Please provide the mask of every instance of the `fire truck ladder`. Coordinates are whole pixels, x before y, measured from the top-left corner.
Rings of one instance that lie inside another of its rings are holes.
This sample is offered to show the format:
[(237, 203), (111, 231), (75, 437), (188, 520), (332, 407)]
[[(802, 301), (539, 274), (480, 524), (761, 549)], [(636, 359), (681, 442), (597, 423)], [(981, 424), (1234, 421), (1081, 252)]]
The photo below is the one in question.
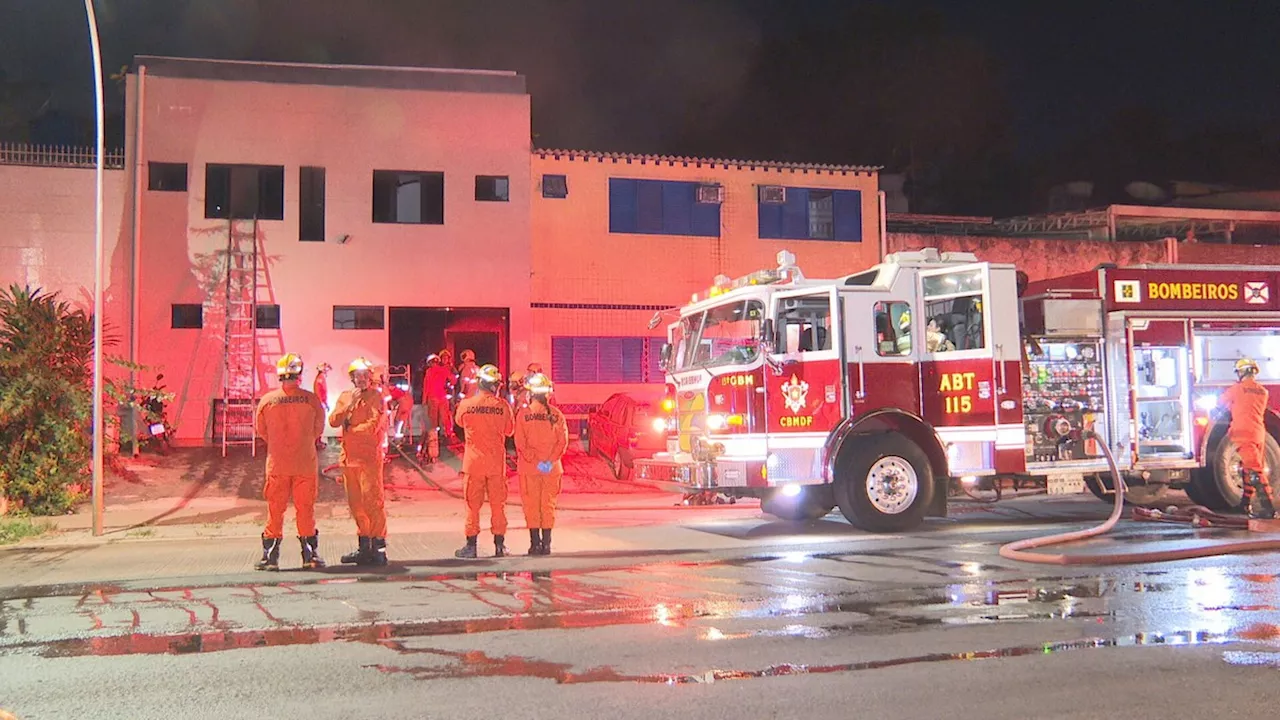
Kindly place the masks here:
[(248, 445), (256, 457), (256, 444), (253, 425), (258, 385), (257, 359), (256, 302), (258, 279), (258, 219), (248, 220), (230, 219), (228, 229), (228, 243), (226, 251), (224, 357), (221, 415), (221, 442), (223, 458), (231, 446)]

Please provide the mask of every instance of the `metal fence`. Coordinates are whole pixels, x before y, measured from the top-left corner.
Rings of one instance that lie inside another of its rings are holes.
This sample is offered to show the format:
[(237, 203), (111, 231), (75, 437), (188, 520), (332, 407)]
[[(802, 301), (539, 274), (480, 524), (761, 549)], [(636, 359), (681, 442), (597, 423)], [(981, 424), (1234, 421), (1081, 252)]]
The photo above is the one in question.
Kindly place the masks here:
[[(0, 143), (0, 165), (16, 165), (46, 167), (81, 168), (91, 168), (95, 166), (96, 150), (91, 147), (47, 145), (37, 145), (22, 143)], [(103, 166), (108, 169), (123, 169), (125, 160), (124, 149), (106, 149)]]

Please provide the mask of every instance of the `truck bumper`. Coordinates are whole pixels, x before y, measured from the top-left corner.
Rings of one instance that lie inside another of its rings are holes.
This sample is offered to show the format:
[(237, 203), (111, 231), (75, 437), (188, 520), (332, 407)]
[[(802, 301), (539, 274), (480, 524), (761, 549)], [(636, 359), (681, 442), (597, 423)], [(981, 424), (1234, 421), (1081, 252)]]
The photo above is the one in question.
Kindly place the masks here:
[(706, 491), (713, 491), (733, 495), (747, 495), (764, 488), (773, 487), (774, 483), (767, 481), (762, 473), (763, 461), (720, 457), (712, 461), (698, 461), (687, 455), (683, 456), (661, 453), (652, 458), (636, 459), (634, 466), (635, 478), (664, 490), (685, 494)]

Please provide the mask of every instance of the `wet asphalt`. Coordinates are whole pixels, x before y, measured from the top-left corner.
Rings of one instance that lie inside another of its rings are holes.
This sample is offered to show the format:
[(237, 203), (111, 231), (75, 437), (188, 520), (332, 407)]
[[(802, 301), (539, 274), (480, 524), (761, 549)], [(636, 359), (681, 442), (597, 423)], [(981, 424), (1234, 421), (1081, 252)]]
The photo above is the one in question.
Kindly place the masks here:
[[(0, 589), (0, 707), (26, 718), (351, 718), (782, 718), (1273, 717), (1280, 693), (1280, 565), (1272, 555), (1231, 556), (1157, 565), (1069, 569), (1013, 563), (997, 556), (999, 543), (1056, 528), (1031, 525), (994, 533), (969, 532), (965, 527), (886, 538), (699, 554), (537, 560), (517, 558), (352, 572), (247, 574), (160, 585), (145, 582)], [(1123, 548), (1192, 541), (1215, 532), (1128, 523), (1110, 542)]]

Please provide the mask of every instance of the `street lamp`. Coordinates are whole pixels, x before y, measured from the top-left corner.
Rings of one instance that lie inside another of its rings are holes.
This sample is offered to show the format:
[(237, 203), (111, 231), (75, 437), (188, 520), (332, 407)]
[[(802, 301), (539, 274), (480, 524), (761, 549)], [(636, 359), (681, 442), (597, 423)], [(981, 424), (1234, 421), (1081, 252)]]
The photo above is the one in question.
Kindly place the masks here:
[(103, 535), (103, 481), (104, 477), (103, 456), (104, 429), (103, 406), (104, 381), (103, 374), (103, 206), (104, 164), (104, 95), (101, 51), (93, 0), (84, 0), (91, 45), (95, 84), (96, 109), (95, 200), (95, 245), (93, 333), (93, 362), (92, 509), (93, 535)]

